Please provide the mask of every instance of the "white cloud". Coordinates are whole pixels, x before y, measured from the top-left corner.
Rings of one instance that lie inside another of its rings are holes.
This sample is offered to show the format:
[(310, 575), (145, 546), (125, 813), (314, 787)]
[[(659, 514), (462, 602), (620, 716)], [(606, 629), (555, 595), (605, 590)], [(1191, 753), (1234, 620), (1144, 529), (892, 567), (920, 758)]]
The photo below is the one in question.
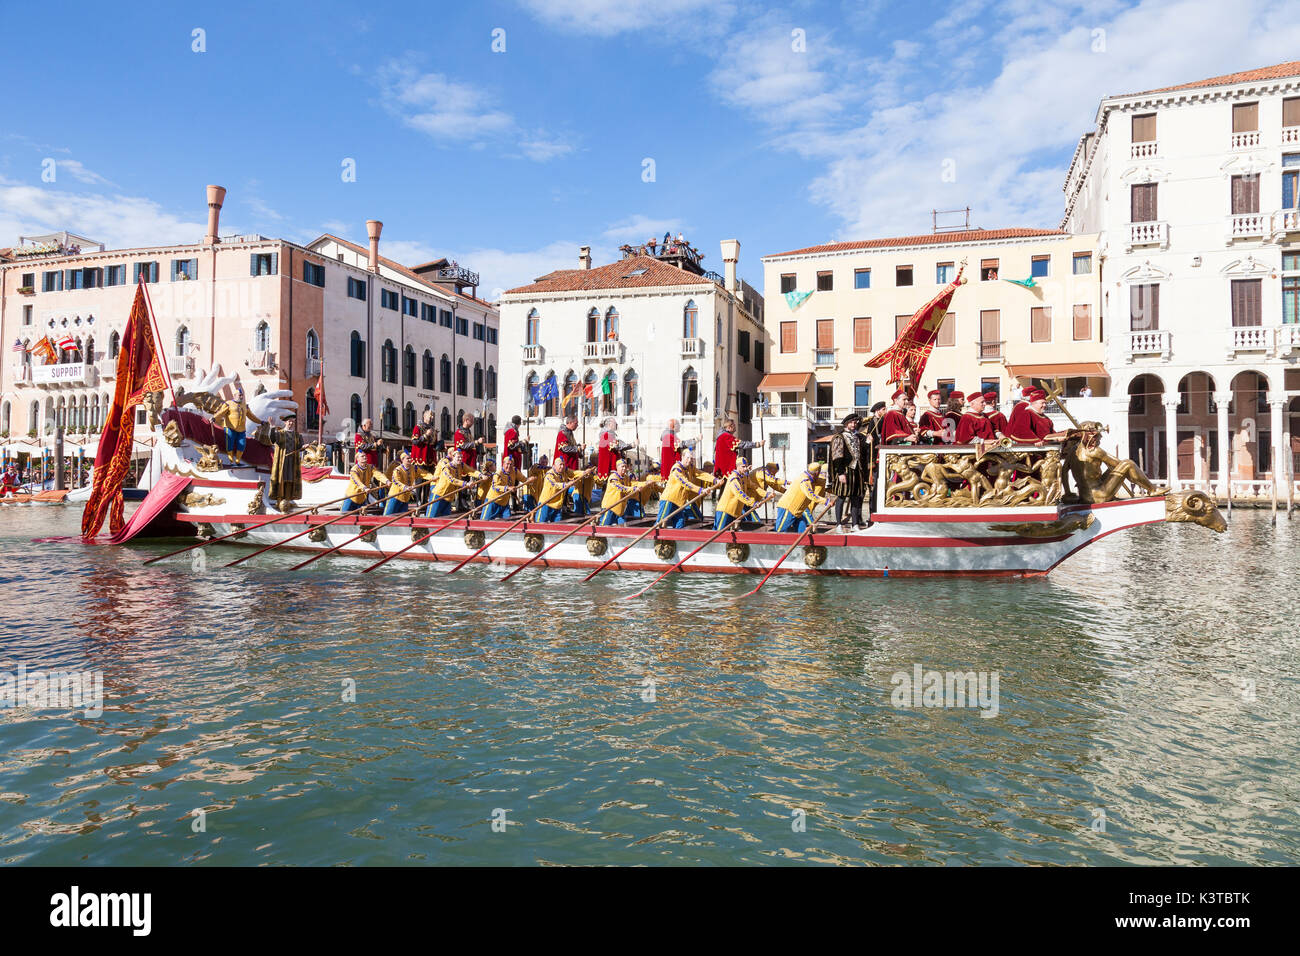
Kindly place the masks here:
[(614, 243), (631, 243), (639, 245), (652, 236), (659, 237), (666, 232), (675, 234), (680, 231), (689, 231), (683, 220), (676, 218), (669, 219), (648, 217), (642, 214), (637, 214), (613, 224), (602, 233), (603, 237)]
[(735, 4), (726, 0), (583, 0), (519, 0), (521, 6), (542, 22), (567, 32), (608, 37), (621, 33), (647, 29), (674, 31), (701, 30), (729, 20), (735, 12)]
[(79, 182), (95, 185), (114, 185), (109, 180), (87, 168), (79, 161), (71, 159), (58, 159), (55, 164), (56, 175), (61, 174), (70, 175)]
[(0, 236), (6, 242), (14, 241), (19, 236), (66, 230), (104, 243), (110, 248), (128, 248), (169, 243), (200, 241), (206, 229), (206, 221), (187, 221), (164, 210), (157, 202), (141, 197), (114, 195), (79, 195), (55, 186), (33, 186), (0, 178)]

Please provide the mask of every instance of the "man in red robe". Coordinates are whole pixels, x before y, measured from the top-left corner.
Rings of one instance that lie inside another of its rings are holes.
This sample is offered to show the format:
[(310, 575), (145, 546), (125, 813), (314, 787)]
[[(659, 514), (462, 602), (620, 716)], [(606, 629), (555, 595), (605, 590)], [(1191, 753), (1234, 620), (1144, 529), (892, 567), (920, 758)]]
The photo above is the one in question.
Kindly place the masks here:
[(944, 443), (949, 444), (956, 442), (956, 434), (960, 421), (965, 403), (965, 393), (954, 389), (949, 391), (948, 402), (948, 409), (945, 413), (943, 419), (944, 423), (942, 439)]
[(598, 477), (606, 477), (616, 470), (617, 463), (626, 451), (632, 447), (629, 443), (624, 442), (619, 439), (617, 433), (617, 422), (615, 418), (609, 417), (601, 422), (602, 429), (598, 438), (597, 461), (597, 469), (596, 473)]
[(936, 388), (928, 392), (927, 396), (930, 407), (921, 413), (918, 423), (918, 431), (920, 442), (928, 444), (937, 444), (942, 442), (944, 431), (944, 414), (941, 408), (942, 395), (940, 390)]
[(677, 419), (670, 419), (665, 430), (661, 436), (661, 459), (660, 464), (661, 478), (666, 481), (673, 467), (678, 461), (680, 457), (680, 451), (684, 448), (693, 447), (694, 441), (681, 441), (677, 433), (678, 423)]
[(1016, 442), (1030, 444), (1041, 444), (1049, 440), (1060, 440), (1066, 438), (1067, 432), (1055, 433), (1050, 419), (1044, 413), (1046, 402), (1046, 393), (1036, 387), (1024, 390), (1024, 401), (1015, 406), (1009, 420), (1007, 434)]
[(521, 470), (523, 462), (523, 450), (526, 444), (521, 439), (519, 430), (522, 420), (520, 416), (514, 415), (509, 426), (505, 431), (503, 437), (503, 454), (512, 460), (516, 470)]
[(891, 397), (894, 406), (885, 412), (882, 422), (882, 431), (885, 444), (900, 444), (914, 442), (917, 438), (917, 431), (906, 415), (905, 408), (907, 397), (906, 391), (900, 387)]
[(983, 413), (985, 396), (976, 390), (971, 395), (957, 425), (955, 440), (957, 444), (971, 444), (976, 441), (991, 442), (996, 440), (992, 424)]
[(473, 438), (473, 432), (474, 416), (467, 411), (462, 418), (461, 427), (456, 430), (453, 436), (453, 448), (462, 450), (462, 463), (471, 471), (477, 467), (479, 448), (485, 441), (481, 438)]
[(738, 441), (735, 436), (737, 425), (734, 420), (728, 419), (725, 424), (715, 443), (714, 466), (713, 471), (715, 478), (725, 478), (735, 471), (738, 451), (742, 451), (763, 445), (764, 441), (754, 442), (746, 442)]
[(565, 419), (564, 424), (557, 434), (552, 461), (563, 458), (568, 468), (572, 471), (581, 470), (583, 448), (577, 441), (574, 431), (578, 423), (578, 417), (574, 414), (568, 414)]
[(1008, 427), (1008, 418), (997, 408), (998, 393), (993, 391), (983, 393), (984, 405), (984, 413), (990, 422), (995, 438), (1000, 439), (1006, 436)]
[(423, 421), (413, 428), (410, 454), (413, 462), (421, 466), (432, 461), (435, 457), (433, 445), (436, 440), (436, 430), (434, 426), (434, 418), (432, 410), (426, 409), (423, 414)]

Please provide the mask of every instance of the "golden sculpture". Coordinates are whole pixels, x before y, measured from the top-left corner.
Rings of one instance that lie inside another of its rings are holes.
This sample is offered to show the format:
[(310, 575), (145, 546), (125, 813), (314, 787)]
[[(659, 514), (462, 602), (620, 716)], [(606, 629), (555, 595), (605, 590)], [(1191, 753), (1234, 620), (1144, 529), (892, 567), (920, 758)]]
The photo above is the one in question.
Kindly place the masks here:
[(1097, 521), (1093, 514), (1069, 517), (1052, 522), (1026, 522), (1022, 523), (990, 525), (990, 530), (1005, 532), (1023, 537), (1052, 537), (1068, 534), (1091, 527)]
[(263, 489), (260, 482), (255, 493), (248, 506), (247, 511), (249, 515), (256, 515), (261, 513), (264, 506), (264, 500)]
[(300, 453), (301, 465), (311, 467), (325, 467), (329, 465), (325, 445), (318, 443), (314, 443), (306, 446)]
[(194, 492), (186, 495), (182, 500), (183, 505), (188, 508), (213, 507), (226, 503), (224, 498), (217, 498), (210, 494), (201, 494)]
[(1225, 532), (1227, 525), (1215, 502), (1203, 492), (1193, 491), (1172, 492), (1165, 496), (1166, 521), (1171, 523), (1188, 522), (1197, 524), (1219, 533)]
[(142, 403), (147, 412), (147, 419), (150, 429), (156, 428), (160, 425), (163, 399), (163, 391), (147, 391), (143, 393)]
[(212, 472), (220, 470), (222, 467), (219, 457), (216, 445), (206, 445), (200, 444), (198, 446), (201, 452), (200, 458), (194, 466), (201, 472)]
[(168, 445), (172, 447), (180, 447), (184, 440), (181, 430), (177, 421), (173, 420), (166, 425), (163, 430), (163, 436)]
[(200, 410), (209, 414), (215, 413), (224, 403), (220, 397), (209, 392), (187, 392), (183, 386), (176, 386), (175, 391), (175, 407), (182, 408), (188, 404), (193, 405)]
[(889, 454), (886, 464), (889, 480), (886, 486), (886, 505), (890, 507), (948, 507), (1039, 506), (1055, 504), (1064, 494), (1061, 485), (1062, 459), (1056, 446), (1019, 452), (1000, 445), (981, 448), (974, 452), (941, 453), (937, 452)]
[(1151, 494), (1155, 492), (1155, 485), (1132, 460), (1115, 458), (1100, 446), (1102, 427), (1097, 421), (1083, 422), (1078, 433), (1066, 441), (1064, 452), (1068, 475), (1074, 481), (1076, 492), (1072, 499), (1092, 503), (1100, 503), (1114, 500), (1125, 483)]

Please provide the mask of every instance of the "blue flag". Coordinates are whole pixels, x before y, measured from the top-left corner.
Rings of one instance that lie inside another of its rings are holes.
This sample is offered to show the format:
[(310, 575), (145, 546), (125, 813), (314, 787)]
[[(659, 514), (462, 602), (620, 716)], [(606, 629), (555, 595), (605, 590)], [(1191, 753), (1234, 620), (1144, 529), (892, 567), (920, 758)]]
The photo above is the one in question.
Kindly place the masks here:
[(784, 293), (788, 307), (792, 310), (796, 309), (812, 295), (812, 291), (802, 292), (796, 290)]
[(549, 400), (559, 398), (559, 386), (556, 378), (553, 374), (538, 386), (531, 386), (530, 391), (533, 403), (539, 407)]

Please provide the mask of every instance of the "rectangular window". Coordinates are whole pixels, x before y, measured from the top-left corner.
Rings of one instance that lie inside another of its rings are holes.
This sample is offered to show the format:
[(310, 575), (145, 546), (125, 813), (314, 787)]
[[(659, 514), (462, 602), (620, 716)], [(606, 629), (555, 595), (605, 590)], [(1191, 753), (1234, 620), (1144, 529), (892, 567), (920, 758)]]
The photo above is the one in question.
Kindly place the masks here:
[(1300, 276), (1285, 276), (1282, 280), (1283, 311), (1283, 324), (1294, 324), (1300, 321)]
[(739, 356), (743, 361), (748, 362), (750, 358), (750, 347), (751, 337), (749, 332), (745, 331), (738, 332), (737, 348)]
[(754, 345), (754, 363), (756, 371), (761, 373), (765, 371), (764, 359), (765, 357), (765, 344), (761, 341), (756, 341)]
[(1049, 276), (1050, 256), (1035, 256), (1031, 258), (1031, 277), (1038, 278), (1044, 278)]
[(1051, 342), (1051, 307), (1031, 307), (1030, 338), (1031, 343)]
[(1282, 189), (1282, 208), (1288, 210), (1297, 208), (1300, 204), (1300, 188), (1298, 188), (1298, 174), (1300, 174), (1300, 154), (1283, 154)]
[[(62, 291), (63, 287), (63, 274), (62, 270), (44, 271), (42, 277), (42, 292)], [(139, 266), (137, 263), (136, 269), (138, 277)]]
[(831, 319), (820, 319), (816, 321), (816, 349), (821, 350), (832, 349), (834, 346), (834, 321)]
[(305, 261), (303, 264), (303, 282), (319, 287), (324, 287), (325, 283), (325, 270), (323, 265)]
[(797, 341), (797, 323), (793, 321), (780, 322), (780, 330), (781, 334), (780, 343), (781, 353), (792, 353), (796, 351)]
[(1073, 274), (1078, 275), (1092, 274), (1092, 253), (1075, 253), (1073, 256)]
[(1300, 97), (1291, 97), (1283, 99), (1282, 123), (1283, 127), (1300, 127)]
[(30, 304), (23, 307), (23, 314), (22, 325), (29, 326), (33, 324), (33, 308)]
[(955, 312), (949, 311), (945, 316), (938, 330), (935, 342), (937, 347), (954, 347), (956, 343), (957, 323), (957, 316)]
[(1153, 183), (1135, 184), (1130, 187), (1131, 195), (1131, 222), (1149, 222), (1158, 220), (1157, 188), (1159, 184)]
[(1136, 115), (1132, 118), (1132, 142), (1136, 143), (1143, 142), (1151, 142), (1156, 140), (1156, 113)]
[(473, 323), (473, 339), (479, 341), (485, 341), (485, 325), (482, 323)]
[(173, 259), (171, 263), (172, 269), (171, 281), (195, 280), (197, 277), (197, 258), (189, 259)]
[(469, 332), (469, 322), (467, 318), (456, 317), (455, 322), (455, 334), (464, 335), (468, 336)]
[(955, 276), (955, 264), (952, 262), (942, 262), (937, 264), (936, 269), (936, 283), (941, 285), (951, 282)]
[(869, 269), (854, 269), (854, 289), (870, 289), (871, 270)]
[(436, 322), (436, 309), (431, 305), (427, 303), (420, 303), (420, 317), (421, 321), (432, 322)]
[(1150, 331), (1159, 329), (1159, 285), (1131, 285), (1130, 302), (1130, 331)]
[(397, 311), (400, 307), (400, 295), (395, 291), (387, 289), (381, 289), (381, 308)]
[(996, 281), (998, 277), (999, 263), (999, 259), (987, 259), (981, 260), (980, 269), (980, 277), (981, 281)]
[(895, 342), (899, 338), (912, 317), (911, 315), (895, 315)]
[(1232, 280), (1231, 288), (1232, 326), (1239, 327), (1260, 326), (1262, 322), (1262, 279), (1249, 279), (1247, 280)]
[(913, 285), (913, 267), (909, 265), (905, 266), (900, 266), (896, 267), (896, 287), (909, 287)]
[(981, 310), (980, 315), (980, 327), (979, 354), (980, 358), (998, 358), (1001, 354), (1000, 325), (1000, 310)]
[(250, 275), (254, 277), (276, 275), (278, 271), (278, 253), (250, 253)]
[(133, 284), (137, 284), (142, 280), (147, 283), (157, 283), (159, 270), (157, 261), (151, 262), (139, 262), (134, 264)]
[(955, 389), (955, 379), (937, 379), (936, 386), (940, 392), (940, 404), (946, 406), (949, 400), (950, 393)]
[(418, 300), (402, 295), (401, 311), (405, 316), (418, 317)]
[(366, 300), (367, 286), (365, 281), (354, 277), (349, 277), (347, 281), (347, 293), (348, 297), (364, 301)]
[(1252, 132), (1258, 130), (1258, 103), (1234, 104), (1232, 110), (1233, 133)]
[(70, 269), (66, 271), (65, 288), (69, 290), (76, 290), (84, 288), (84, 275), (81, 269)]
[(452, 328), (452, 312), (448, 310), (439, 310), (439, 326), (447, 328)]
[(782, 294), (796, 290), (796, 274), (784, 274), (780, 276), (780, 290)]
[(1073, 340), (1078, 341), (1090, 340), (1092, 335), (1091, 328), (1091, 307), (1087, 304), (1073, 306)]
[(829, 271), (817, 273), (817, 291), (831, 291), (833, 288), (833, 273)]
[(122, 265), (113, 265), (106, 267), (105, 274), (105, 286), (112, 286), (125, 285), (126, 281), (126, 268), (124, 264)]
[(486, 331), (487, 337), (487, 343), (493, 345), (498, 344), (498, 330), (489, 326)]
[(871, 351), (871, 319), (867, 317), (853, 318), (853, 352), (865, 353)]
[(855, 409), (860, 413), (870, 409), (871, 402), (871, 384), (868, 382), (854, 382), (854, 403)]
[(1259, 175), (1240, 175), (1231, 177), (1231, 212), (1235, 215), (1259, 212)]
[(981, 393), (986, 395), (990, 393), (994, 394), (993, 404), (996, 405), (1000, 396), (1000, 380), (996, 378), (981, 378)]
[(35, 290), (35, 273), (22, 273), (21, 287), (27, 289)]

